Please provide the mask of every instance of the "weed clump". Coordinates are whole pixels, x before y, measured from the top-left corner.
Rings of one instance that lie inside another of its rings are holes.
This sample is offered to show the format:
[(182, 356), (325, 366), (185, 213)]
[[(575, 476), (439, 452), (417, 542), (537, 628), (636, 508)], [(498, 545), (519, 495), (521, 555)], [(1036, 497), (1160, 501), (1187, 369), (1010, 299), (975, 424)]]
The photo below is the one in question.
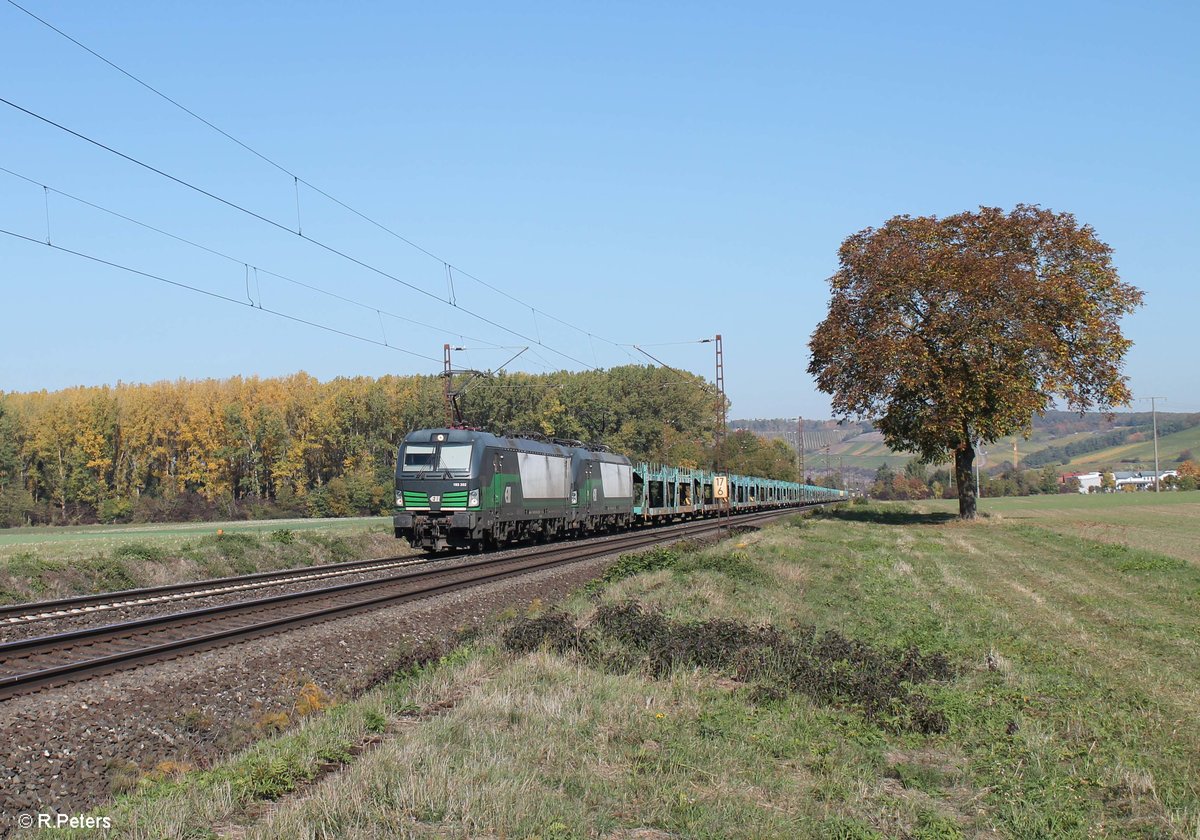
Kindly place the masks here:
[(162, 562), (167, 556), (166, 551), (159, 547), (144, 543), (130, 542), (118, 546), (112, 553), (112, 558), (119, 561), (124, 560), (137, 562), (154, 563)]
[(94, 592), (111, 591), (132, 588), (138, 585), (138, 580), (128, 566), (119, 559), (98, 557), (80, 570), (87, 581), (88, 590)]
[(609, 584), (613, 584), (636, 575), (672, 567), (684, 554), (694, 548), (691, 544), (683, 542), (668, 546), (659, 546), (643, 552), (621, 555), (618, 560), (609, 567), (600, 578), (589, 583), (585, 588), (589, 591), (599, 591)]
[(383, 713), (375, 709), (368, 709), (364, 715), (364, 725), (368, 732), (377, 734), (386, 731), (387, 727), (387, 719)]
[(590, 656), (595, 654), (596, 648), (594, 640), (586, 630), (577, 628), (569, 615), (564, 612), (551, 611), (524, 617), (510, 623), (503, 633), (503, 644), (508, 650), (518, 653), (532, 652), (544, 645), (551, 650), (563, 654), (573, 651)]
[(333, 705), (333, 699), (322, 689), (310, 680), (300, 687), (294, 708), (294, 712), (298, 717), (303, 717), (317, 713), (329, 708)]
[(179, 724), (182, 729), (191, 733), (197, 733), (211, 729), (213, 725), (213, 718), (200, 709), (193, 707), (185, 711), (179, 718)]
[[(700, 553), (698, 544), (690, 542), (682, 542), (667, 546), (658, 546), (643, 552), (623, 555), (599, 578), (589, 583), (585, 588), (588, 592), (597, 593), (609, 585), (639, 574), (669, 569), (679, 576), (702, 572), (710, 572), (722, 575), (733, 581), (754, 584), (764, 584), (770, 581), (768, 574), (752, 563), (744, 553), (733, 551), (729, 553)], [(734, 533), (742, 533), (747, 529), (734, 529)]]
[(947, 719), (928, 697), (913, 690), (920, 683), (951, 678), (953, 670), (943, 653), (923, 654), (916, 646), (898, 650), (883, 650), (830, 629), (820, 634), (810, 625), (788, 633), (770, 625), (752, 626), (725, 619), (681, 623), (631, 600), (600, 607), (591, 625), (579, 629), (565, 612), (515, 619), (502, 634), (506, 649), (523, 654), (543, 646), (560, 653), (573, 652), (597, 668), (620, 672), (639, 670), (661, 680), (677, 668), (703, 668), (721, 673), (751, 686), (754, 700), (769, 702), (798, 692), (822, 704), (847, 704), (859, 710), (866, 719), (890, 730), (935, 733), (947, 731)]
[(681, 576), (688, 573), (707, 571), (723, 575), (732, 580), (752, 584), (767, 584), (770, 579), (766, 572), (751, 562), (745, 554), (737, 551), (725, 554), (690, 553), (678, 559), (673, 566), (675, 572)]
[(313, 531), (303, 533), (303, 539), (309, 543), (316, 546), (325, 552), (329, 558), (328, 562), (339, 563), (354, 559), (357, 555), (356, 550), (352, 542), (341, 536)]
[(261, 544), (257, 537), (251, 534), (238, 532), (231, 533), (220, 533), (212, 538), (219, 554), (227, 560), (244, 560), (248, 549), (259, 548)]
[(602, 606), (597, 612), (595, 625), (612, 641), (623, 647), (643, 654), (647, 670), (655, 677), (664, 677), (677, 667), (701, 667), (717, 670), (737, 669), (749, 651), (778, 645), (782, 640), (777, 631), (769, 627), (751, 627), (732, 620), (718, 619), (693, 623), (673, 622), (656, 610), (643, 610), (639, 603), (631, 600)]
[(63, 571), (62, 565), (40, 558), (33, 552), (20, 552), (9, 558), (0, 571), (14, 583), (22, 584), (35, 596), (43, 595), (50, 587), (49, 580), (55, 575)]

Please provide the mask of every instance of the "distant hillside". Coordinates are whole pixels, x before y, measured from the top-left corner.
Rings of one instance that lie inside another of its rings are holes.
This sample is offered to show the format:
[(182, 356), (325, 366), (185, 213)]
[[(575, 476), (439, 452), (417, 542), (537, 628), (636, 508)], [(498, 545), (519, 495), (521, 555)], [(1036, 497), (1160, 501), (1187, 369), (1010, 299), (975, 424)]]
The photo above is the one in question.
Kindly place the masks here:
[[(1153, 466), (1153, 433), (1151, 412), (1116, 413), (1110, 418), (1098, 413), (1079, 414), (1055, 411), (1035, 419), (1029, 440), (1020, 435), (1005, 438), (986, 448), (981, 460), (985, 469), (996, 473), (1016, 463), (1022, 468), (1040, 468), (1050, 463), (1065, 472)], [(869, 422), (805, 419), (803, 432), (806, 472), (813, 476), (844, 469), (848, 479), (868, 479), (881, 464), (902, 468), (914, 455), (890, 450), (883, 442), (882, 435)], [(1158, 413), (1160, 465), (1166, 470), (1180, 461), (1182, 456), (1200, 455), (1200, 414)], [(731, 429), (746, 429), (762, 436), (783, 438), (795, 449), (797, 437), (796, 419), (773, 419), (731, 420)]]

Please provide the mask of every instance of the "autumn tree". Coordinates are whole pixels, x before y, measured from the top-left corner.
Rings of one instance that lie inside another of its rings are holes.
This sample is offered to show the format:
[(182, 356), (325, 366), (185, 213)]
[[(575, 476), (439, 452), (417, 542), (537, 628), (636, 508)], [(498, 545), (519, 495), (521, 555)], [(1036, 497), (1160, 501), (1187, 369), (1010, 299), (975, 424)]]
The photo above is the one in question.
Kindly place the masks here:
[(0, 527), (8, 527), (23, 524), (26, 510), (32, 501), (31, 496), (24, 490), (21, 461), (21, 448), (24, 432), (19, 416), (7, 403), (4, 395), (0, 392)]
[(988, 207), (943, 218), (900, 216), (847, 237), (839, 251), (839, 268), (830, 281), (832, 296), (828, 314), (812, 334), (810, 371), (821, 390), (832, 395), (834, 413), (873, 419), (891, 449), (916, 451), (927, 464), (953, 455), (960, 516), (974, 519), (977, 505), (971, 473), (976, 446), (1031, 427), (1033, 414), (1043, 414), (1059, 398), (1072, 410), (1106, 409), (1128, 402), (1130, 394), (1120, 368), (1131, 342), (1120, 334), (1119, 319), (1142, 302), (1142, 292), (1121, 281), (1111, 259), (1111, 249), (1071, 215), (1020, 204), (1010, 213)]
[(1038, 484), (1038, 488), (1042, 494), (1055, 494), (1059, 492), (1060, 484), (1059, 476), (1057, 471), (1053, 465), (1047, 465), (1040, 473)]
[[(324, 383), (302, 372), (273, 380), (251, 377), (72, 388), (56, 392), (0, 393), (0, 527), (28, 522), (155, 521), (224, 516), (375, 513), (391, 508), (396, 448), (408, 432), (445, 423), (442, 380), (428, 376), (341, 377)], [(636, 458), (704, 468), (713, 463), (717, 420), (715, 392), (701, 377), (639, 364), (603, 371), (500, 374), (479, 379), (465, 395), (469, 422), (496, 431), (510, 429), (605, 443)], [(751, 435), (740, 455), (745, 470), (788, 478), (794, 472), (792, 452), (782, 441), (767, 443)]]
[(792, 481), (796, 480), (796, 460), (794, 450), (782, 439), (767, 440), (747, 430), (736, 430), (728, 435), (719, 454), (723, 467), (732, 473)]

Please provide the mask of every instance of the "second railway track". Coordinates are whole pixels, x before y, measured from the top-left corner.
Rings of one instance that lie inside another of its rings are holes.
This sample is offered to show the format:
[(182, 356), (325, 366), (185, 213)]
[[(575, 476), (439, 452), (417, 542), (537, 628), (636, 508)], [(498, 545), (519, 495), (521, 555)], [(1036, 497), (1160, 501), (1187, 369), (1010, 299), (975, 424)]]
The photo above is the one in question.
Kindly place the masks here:
[[(178, 601), (203, 598), (276, 586), (315, 581), (417, 565), (428, 562), (425, 557), (407, 556), (345, 562), (164, 585), (29, 603), (0, 605), (0, 629), (23, 626), (46, 620), (90, 615), (106, 611), (163, 604)], [(439, 555), (438, 560), (454, 555)]]
[[(387, 576), (181, 612), (0, 644), (0, 701), (10, 697), (127, 668), (258, 637), (363, 611), (442, 594), (556, 566), (647, 547), (655, 544), (718, 531), (727, 525), (752, 525), (795, 512), (795, 508), (735, 516), (727, 520), (704, 520), (620, 535), (596, 541), (539, 546), (509, 557), (480, 559), (450, 567), (409, 569)], [(389, 561), (362, 561), (359, 570), (372, 563), (414, 564), (397, 559)]]

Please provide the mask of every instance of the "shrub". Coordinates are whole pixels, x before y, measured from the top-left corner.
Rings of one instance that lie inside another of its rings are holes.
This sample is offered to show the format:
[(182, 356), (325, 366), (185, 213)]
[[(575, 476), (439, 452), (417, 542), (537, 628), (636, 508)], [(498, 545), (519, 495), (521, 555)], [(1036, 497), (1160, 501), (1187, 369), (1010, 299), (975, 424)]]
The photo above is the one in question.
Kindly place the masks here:
[(16, 487), (0, 487), (0, 527), (17, 527), (25, 524), (30, 521), (35, 506), (32, 497), (23, 489)]
[(100, 521), (108, 524), (129, 522), (132, 518), (133, 512), (133, 502), (125, 498), (111, 498), (101, 501), (97, 511), (97, 516)]
[(595, 643), (584, 631), (577, 629), (571, 617), (563, 612), (547, 612), (539, 614), (527, 616), (510, 624), (503, 633), (503, 643), (508, 650), (519, 653), (528, 653), (544, 645), (559, 654), (574, 650), (591, 654), (595, 649)]

